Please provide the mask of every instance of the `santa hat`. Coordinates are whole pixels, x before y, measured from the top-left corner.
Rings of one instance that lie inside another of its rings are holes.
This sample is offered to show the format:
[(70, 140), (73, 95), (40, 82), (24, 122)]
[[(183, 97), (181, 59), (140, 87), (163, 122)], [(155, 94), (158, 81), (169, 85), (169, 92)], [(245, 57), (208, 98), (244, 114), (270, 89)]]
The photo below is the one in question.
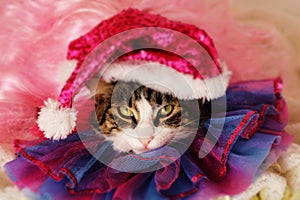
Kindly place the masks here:
[(69, 46), (68, 59), (77, 61), (76, 67), (64, 86), (57, 101), (49, 99), (45, 102), (45, 106), (40, 109), (38, 120), (38, 126), (47, 138), (59, 139), (64, 138), (74, 130), (76, 125), (76, 112), (72, 105), (73, 98), (87, 81), (92, 77), (96, 75), (108, 82), (121, 80), (138, 82), (151, 88), (164, 92), (171, 92), (176, 95), (179, 99), (193, 99), (200, 98), (208, 100), (219, 98), (224, 95), (230, 79), (230, 73), (224, 64), (220, 63), (217, 53), (211, 38), (201, 29), (192, 25), (186, 24), (180, 22), (172, 21), (159, 15), (154, 15), (134, 9), (127, 9), (112, 17), (103, 21), (92, 30), (79, 38), (71, 42)]

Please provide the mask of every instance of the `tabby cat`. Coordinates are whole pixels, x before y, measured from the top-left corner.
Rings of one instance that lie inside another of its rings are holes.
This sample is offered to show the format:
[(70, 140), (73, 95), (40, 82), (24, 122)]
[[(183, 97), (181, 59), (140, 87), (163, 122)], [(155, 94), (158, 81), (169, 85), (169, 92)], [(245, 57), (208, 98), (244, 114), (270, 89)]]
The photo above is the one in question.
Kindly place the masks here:
[(135, 82), (124, 82), (120, 81), (111, 83), (107, 83), (100, 79), (94, 96), (95, 102), (95, 110), (97, 122), (96, 126), (99, 132), (105, 135), (106, 139), (112, 141), (114, 148), (119, 151), (133, 153), (140, 153), (152, 150), (167, 145), (176, 143), (180, 144), (188, 138), (193, 138), (202, 122), (209, 117), (209, 110), (210, 106), (200, 100), (191, 100), (187, 101), (178, 100), (173, 94), (162, 93)]

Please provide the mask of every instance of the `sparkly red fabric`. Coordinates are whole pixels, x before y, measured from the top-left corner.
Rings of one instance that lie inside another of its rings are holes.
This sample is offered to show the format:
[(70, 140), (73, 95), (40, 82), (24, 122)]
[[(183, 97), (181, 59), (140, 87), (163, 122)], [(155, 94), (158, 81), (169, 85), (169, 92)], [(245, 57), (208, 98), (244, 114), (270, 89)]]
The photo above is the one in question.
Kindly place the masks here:
[(77, 66), (68, 80), (60, 95), (59, 100), (63, 107), (71, 107), (71, 98), (87, 79), (97, 72), (106, 64), (118, 60), (132, 60), (136, 61), (140, 60), (147, 61), (158, 62), (174, 69), (181, 73), (190, 75), (194, 78), (204, 79), (213, 77), (219, 75), (222, 71), (218, 62), (216, 50), (210, 37), (203, 30), (191, 25), (169, 20), (159, 15), (154, 15), (134, 9), (127, 9), (112, 17), (103, 21), (88, 33), (70, 43), (67, 58), (79, 60)]
[[(168, 46), (177, 53), (177, 49), (184, 49), (186, 52), (184, 56), (196, 59), (191, 63), (195, 66), (199, 66), (206, 61), (195, 56), (193, 53), (200, 53), (199, 56), (204, 52), (193, 52), (194, 45), (189, 41), (179, 41), (176, 39), (188, 39), (186, 38), (177, 38), (173, 31), (175, 31), (185, 34), (200, 44), (208, 53), (218, 67), (211, 69), (201, 69), (202, 76), (210, 77), (219, 74), (221, 70), (218, 65), (217, 57), (217, 53), (215, 49), (211, 38), (206, 34), (204, 30), (200, 29), (194, 25), (184, 24), (180, 22), (172, 21), (159, 15), (153, 15), (134, 9), (129, 9), (123, 11), (109, 19), (102, 22), (93, 29), (93, 30), (70, 43), (68, 55), (68, 59), (75, 59), (82, 62), (95, 47), (105, 40), (115, 35), (132, 29), (136, 29), (136, 35), (131, 36), (132, 40), (130, 45), (134, 46), (136, 42), (143, 43), (146, 45), (153, 43), (157, 44), (163, 48)], [(190, 63), (179, 56), (177, 56), (168, 51), (168, 53), (158, 50), (145, 50), (143, 51), (137, 51), (131, 52), (126, 55), (122, 56), (121, 60), (136, 59), (141, 60), (156, 61), (171, 67), (178, 68), (177, 64), (182, 63), (181, 65), (185, 64), (187, 68), (193, 68)], [(143, 28), (146, 27), (156, 27), (174, 30), (169, 32), (166, 30), (164, 34), (162, 29), (156, 29), (158, 32), (146, 32), (147, 29), (138, 30), (138, 28)], [(126, 42), (129, 38), (124, 38), (122, 42)], [(195, 73), (195, 77), (200, 76), (199, 73)], [(186, 69), (186, 71), (193, 70), (191, 69)], [(146, 35), (147, 37), (141, 38)], [(150, 33), (154, 35), (149, 35)]]

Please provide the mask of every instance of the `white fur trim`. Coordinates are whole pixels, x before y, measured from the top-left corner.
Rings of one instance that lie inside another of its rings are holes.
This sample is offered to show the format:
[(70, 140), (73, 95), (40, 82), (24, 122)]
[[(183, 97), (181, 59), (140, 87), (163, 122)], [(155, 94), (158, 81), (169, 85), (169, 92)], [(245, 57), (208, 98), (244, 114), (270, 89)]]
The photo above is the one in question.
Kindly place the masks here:
[(230, 79), (231, 73), (227, 68), (225, 64), (222, 62), (223, 73), (211, 78), (208, 78), (204, 80), (197, 78), (193, 78), (192, 75), (186, 74), (181, 73), (170, 67), (154, 62), (142, 62), (135, 64), (128, 62), (122, 62), (108, 65), (100, 72), (99, 76), (108, 82), (119, 80), (126, 81), (133, 81), (138, 82), (151, 88), (163, 92), (172, 93), (181, 100), (190, 99), (202, 98), (208, 100), (215, 99), (224, 95), (228, 85)]
[(72, 131), (75, 127), (76, 123), (76, 117), (77, 111), (73, 108), (59, 108), (59, 102), (55, 100), (49, 98), (48, 100), (44, 102), (45, 106), (41, 108), (37, 122), (39, 127), (41, 131), (44, 131), (44, 136), (47, 138), (57, 140), (66, 138)]

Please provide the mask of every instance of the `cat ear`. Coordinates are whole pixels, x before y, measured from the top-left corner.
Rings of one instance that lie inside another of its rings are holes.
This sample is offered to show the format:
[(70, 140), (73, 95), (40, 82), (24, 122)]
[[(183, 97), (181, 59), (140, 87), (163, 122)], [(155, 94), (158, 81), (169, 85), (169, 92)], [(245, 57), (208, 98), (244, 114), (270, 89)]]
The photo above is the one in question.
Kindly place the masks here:
[(92, 95), (94, 95), (97, 88), (97, 85), (99, 81), (100, 80), (96, 78), (92, 78), (86, 82), (86, 86)]
[(116, 82), (107, 82), (102, 79), (98, 79), (97, 87), (96, 89), (97, 93), (112, 93), (112, 91), (114, 87), (116, 84)]
[[(94, 92), (94, 97), (96, 108), (96, 117), (98, 122), (101, 122), (108, 109), (111, 105), (111, 97), (115, 84), (114, 82), (108, 83), (100, 79), (97, 79), (97, 83), (94, 82), (96, 86), (95, 85)], [(93, 81), (95, 81), (94, 79)]]
[(105, 95), (106, 96), (111, 95), (113, 88), (114, 87), (116, 83), (114, 82), (105, 82), (104, 80), (97, 78), (91, 78), (91, 79), (87, 81), (86, 86), (90, 92), (91, 94), (91, 96), (101, 95)]

